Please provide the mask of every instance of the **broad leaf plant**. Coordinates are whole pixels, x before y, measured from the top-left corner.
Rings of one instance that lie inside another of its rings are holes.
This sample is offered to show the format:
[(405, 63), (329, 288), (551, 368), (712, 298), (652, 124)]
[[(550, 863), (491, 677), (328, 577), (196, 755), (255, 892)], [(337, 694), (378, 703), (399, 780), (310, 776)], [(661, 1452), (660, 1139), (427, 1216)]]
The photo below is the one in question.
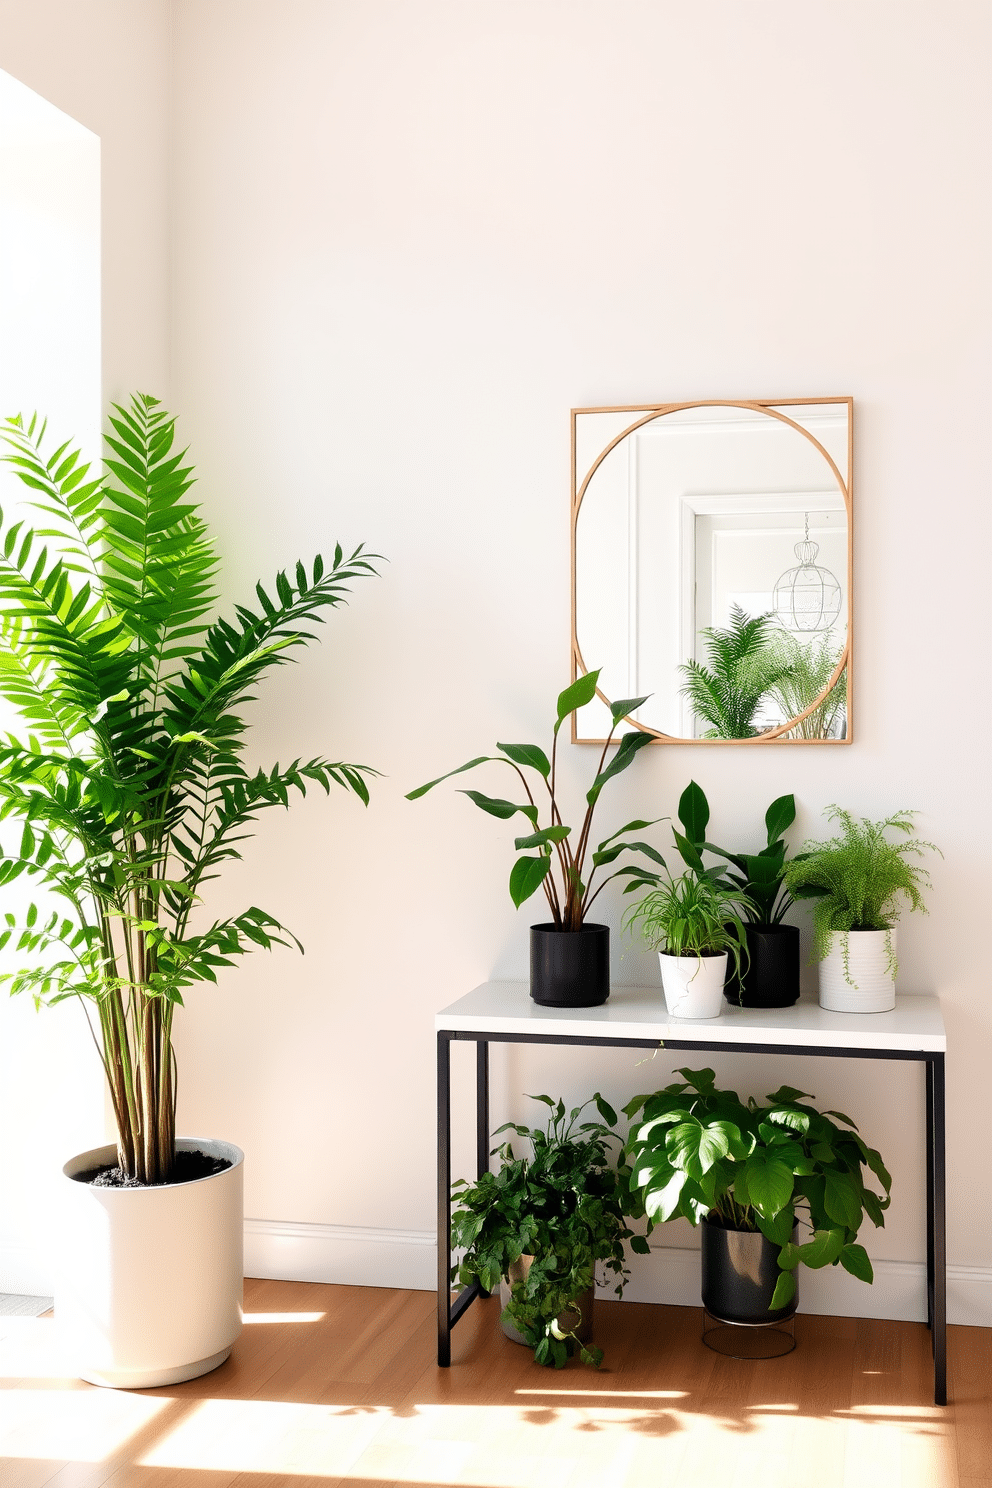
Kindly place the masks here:
[[(866, 1145), (851, 1118), (838, 1111), (820, 1112), (806, 1103), (814, 1098), (788, 1085), (767, 1096), (766, 1106), (716, 1087), (713, 1070), (681, 1068), (682, 1079), (651, 1095), (637, 1097), (623, 1109), (632, 1122), (625, 1149), (632, 1172), (632, 1192), (640, 1195), (649, 1230), (680, 1215), (696, 1225), (704, 1218), (732, 1230), (760, 1232), (779, 1249), (780, 1274), (770, 1304), (772, 1311), (788, 1305), (796, 1293), (795, 1269), (801, 1263), (815, 1269), (838, 1264), (863, 1282), (873, 1282), (872, 1262), (856, 1238), (866, 1215), (879, 1228), (890, 1201), (891, 1178), (878, 1152)], [(881, 1194), (866, 1183), (866, 1170), (877, 1179)]]
[(177, 1073), (171, 1033), (186, 987), (209, 980), (251, 948), (298, 942), (273, 916), (256, 906), (209, 924), (197, 913), (204, 887), (239, 850), (260, 813), (313, 786), (343, 786), (367, 804), (369, 768), (318, 757), (252, 771), (244, 763), (245, 710), (264, 675), (315, 638), (311, 627), (343, 599), (350, 582), (377, 572), (363, 548), (277, 574), (272, 592), (256, 585), (257, 606), (237, 605), (230, 619), (213, 619), (218, 558), (197, 506), (188, 499), (194, 472), (175, 444), (175, 420), (149, 395), (135, 395), (129, 407), (113, 406), (104, 474), (95, 473), (69, 441), (46, 453), (46, 424), (17, 416), (0, 425), (9, 465), (31, 494), (22, 507), (41, 515), (33, 526), (22, 514), (0, 511), (0, 693), (19, 711), (27, 733), (0, 742), (0, 820), (20, 824), (17, 847), (0, 855), (0, 886), (26, 876), (47, 905), (5, 915), (0, 944), (26, 955), (29, 964), (5, 976), (12, 993), (28, 993), (38, 1005), (80, 999), (89, 1016), (110, 1089), (121, 1169), (139, 1182), (165, 1182), (174, 1165)]
[[(514, 770), (526, 798), (523, 802), (494, 797), (470, 789), (463, 792), (484, 812), (505, 821), (521, 813), (531, 829), (515, 839), (516, 858), (509, 877), (509, 892), (516, 908), (542, 888), (555, 926), (566, 931), (578, 931), (587, 920), (589, 909), (607, 883), (630, 869), (619, 869), (592, 885), (600, 868), (613, 864), (626, 850), (644, 854), (664, 867), (663, 857), (646, 842), (622, 840), (655, 824), (651, 821), (634, 819), (592, 848), (591, 828), (595, 809), (605, 784), (628, 768), (639, 750), (652, 742), (652, 736), (636, 729), (623, 735), (611, 760), (608, 756), (619, 724), (648, 699), (641, 697), (611, 703), (612, 728), (600, 755), (596, 775), (586, 795), (586, 808), (577, 831), (565, 823), (559, 799), (557, 773), (559, 732), (565, 721), (594, 698), (600, 673), (598, 669), (582, 676), (558, 696), (550, 758), (538, 744), (497, 743), (498, 756), (480, 756), (408, 793), (407, 799), (418, 799), (446, 779), (493, 761)], [(536, 777), (533, 790), (524, 769)], [(542, 804), (547, 824), (541, 826)]]

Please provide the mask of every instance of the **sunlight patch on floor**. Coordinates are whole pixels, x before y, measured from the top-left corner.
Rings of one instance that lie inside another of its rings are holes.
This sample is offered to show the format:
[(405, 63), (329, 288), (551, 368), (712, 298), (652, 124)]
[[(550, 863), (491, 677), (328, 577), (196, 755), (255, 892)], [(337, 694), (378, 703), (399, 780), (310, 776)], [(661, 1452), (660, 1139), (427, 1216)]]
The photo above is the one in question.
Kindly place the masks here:
[(102, 1462), (114, 1454), (136, 1433), (149, 1424), (172, 1401), (110, 1390), (69, 1387), (41, 1389), (21, 1388), (0, 1391), (0, 1457), (65, 1460), (92, 1463)]
[(424, 1404), (397, 1415), (391, 1408), (312, 1405), (272, 1401), (213, 1400), (201, 1403), (139, 1460), (141, 1467), (196, 1471), (244, 1472), (417, 1483), (485, 1485), (489, 1488), (557, 1488), (657, 1480), (676, 1472), (683, 1488), (711, 1488), (714, 1452), (731, 1451), (738, 1481), (746, 1482), (750, 1464), (757, 1480), (769, 1482), (769, 1466), (781, 1459), (782, 1482), (786, 1484), (799, 1435), (813, 1455), (829, 1451), (832, 1438), (842, 1460), (851, 1429), (859, 1435), (859, 1454), (873, 1465), (875, 1488), (913, 1481), (939, 1488), (934, 1425), (925, 1411), (904, 1412), (910, 1419), (896, 1422), (896, 1408), (864, 1408), (856, 1420), (846, 1413), (833, 1418), (807, 1417), (788, 1405), (757, 1406), (722, 1417), (710, 1401), (705, 1411), (682, 1408), (649, 1403), (667, 1392), (642, 1392), (645, 1406), (596, 1403), (587, 1407), (529, 1404), (520, 1407)]
[(270, 1313), (243, 1313), (243, 1321), (245, 1325), (256, 1324), (313, 1323), (321, 1321), (327, 1315), (323, 1312), (272, 1312)]

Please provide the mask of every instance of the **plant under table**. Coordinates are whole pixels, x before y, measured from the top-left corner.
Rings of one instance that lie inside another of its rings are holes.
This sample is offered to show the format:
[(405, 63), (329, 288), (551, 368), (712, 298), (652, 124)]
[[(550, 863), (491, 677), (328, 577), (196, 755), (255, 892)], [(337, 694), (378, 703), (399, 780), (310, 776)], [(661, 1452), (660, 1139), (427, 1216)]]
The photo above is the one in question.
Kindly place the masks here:
[(438, 1365), (450, 1366), (452, 1326), (481, 1291), (476, 1285), (465, 1289), (453, 1300), (450, 1285), (451, 1247), (451, 1113), (450, 1048), (452, 1040), (476, 1043), (476, 1138), (478, 1174), (488, 1170), (490, 1145), (489, 1088), (489, 1044), (494, 1042), (614, 1047), (765, 1054), (909, 1061), (924, 1064), (927, 1237), (927, 1320), (932, 1340), (935, 1404), (946, 1405), (945, 1097), (946, 1034), (936, 996), (899, 996), (895, 1010), (870, 1016), (830, 1012), (805, 999), (787, 1009), (727, 1008), (720, 1018), (701, 1022), (669, 1017), (659, 987), (619, 987), (602, 1006), (580, 1009), (549, 1008), (532, 1002), (525, 982), (484, 983), (436, 1015), (438, 1054)]

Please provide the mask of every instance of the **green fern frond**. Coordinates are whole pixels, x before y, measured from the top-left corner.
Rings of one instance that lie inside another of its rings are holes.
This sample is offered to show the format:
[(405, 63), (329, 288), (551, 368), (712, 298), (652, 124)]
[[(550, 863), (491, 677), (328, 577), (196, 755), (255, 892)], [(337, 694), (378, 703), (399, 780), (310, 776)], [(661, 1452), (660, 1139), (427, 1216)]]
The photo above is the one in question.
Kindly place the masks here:
[[(912, 811), (901, 810), (880, 821), (856, 818), (852, 813), (834, 805), (827, 808), (827, 816), (841, 824), (841, 834), (825, 841), (804, 843), (803, 852), (784, 865), (783, 878), (793, 898), (811, 900), (815, 956), (820, 960), (828, 953), (833, 933), (857, 930), (890, 930), (898, 919), (905, 900), (911, 909), (926, 912), (923, 895), (930, 882), (929, 872), (919, 864), (908, 860), (938, 850), (935, 845), (916, 837)], [(886, 833), (902, 833), (903, 841), (891, 841)]]
[(681, 690), (695, 714), (712, 726), (703, 737), (733, 739), (754, 738), (759, 732), (753, 722), (761, 701), (791, 670), (790, 664), (776, 656), (772, 644), (776, 623), (771, 615), (750, 616), (737, 604), (731, 606), (731, 623), (727, 628), (710, 627), (702, 632), (708, 666), (692, 658), (679, 668), (685, 679)]

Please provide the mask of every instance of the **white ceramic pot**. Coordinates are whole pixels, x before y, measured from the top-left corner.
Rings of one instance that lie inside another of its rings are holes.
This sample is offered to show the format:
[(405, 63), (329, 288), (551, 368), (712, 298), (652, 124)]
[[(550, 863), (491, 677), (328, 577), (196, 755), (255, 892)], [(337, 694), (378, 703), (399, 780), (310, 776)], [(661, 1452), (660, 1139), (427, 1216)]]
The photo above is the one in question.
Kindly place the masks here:
[(74, 1175), (118, 1160), (112, 1144), (85, 1152), (70, 1160), (63, 1169), (63, 1249), (54, 1311), (70, 1365), (89, 1383), (120, 1388), (143, 1388), (173, 1384), (205, 1374), (225, 1361), (242, 1328), (243, 1258), (243, 1152), (231, 1143), (206, 1139), (178, 1139), (178, 1150), (199, 1150), (233, 1164), (222, 1172), (191, 1182), (139, 1188), (100, 1188), (76, 1181)]
[(724, 1005), (724, 987), (729, 953), (706, 956), (674, 956), (659, 952), (663, 990), (669, 1016), (695, 1020), (711, 1019), (720, 1016)]
[(887, 931), (834, 932), (829, 953), (819, 965), (819, 1004), (825, 1009), (838, 1012), (871, 1013), (889, 1011), (895, 1008), (895, 979), (891, 968), (896, 954), (896, 932), (894, 928)]

